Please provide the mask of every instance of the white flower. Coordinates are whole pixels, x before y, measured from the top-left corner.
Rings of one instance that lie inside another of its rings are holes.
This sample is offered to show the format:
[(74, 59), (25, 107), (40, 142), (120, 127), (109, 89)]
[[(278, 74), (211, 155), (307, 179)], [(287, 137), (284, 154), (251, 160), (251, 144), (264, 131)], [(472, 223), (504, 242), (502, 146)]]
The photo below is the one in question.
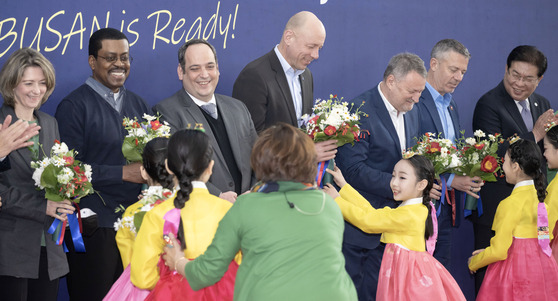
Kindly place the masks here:
[(92, 169), (90, 165), (88, 164), (83, 164), (84, 168), (84, 173), (88, 179), (90, 183), (92, 180)]
[(57, 179), (59, 183), (64, 184), (65, 184), (69, 183), (72, 178), (74, 177), (74, 173), (70, 168), (66, 167), (64, 167), (61, 172), (61, 173), (57, 175)]
[(66, 161), (63, 158), (59, 157), (52, 157), (51, 159), (51, 163), (57, 167), (61, 167), (65, 165)]
[(117, 231), (119, 230), (123, 227), (122, 223), (122, 219), (119, 218), (114, 224), (114, 228), (116, 232)]
[(60, 143), (55, 143), (52, 148), (53, 155), (54, 154), (63, 154), (69, 151), (68, 147), (67, 146), (64, 142)]
[(496, 137), (494, 135), (490, 134), (488, 136), (490, 140), (491, 141), (495, 141), (496, 139)]
[(35, 186), (37, 186), (42, 189), (45, 187), (41, 186), (41, 176), (44, 170), (44, 167), (42, 166), (36, 169), (35, 170), (32, 176), (32, 177), (35, 182)]
[(461, 165), (461, 162), (457, 154), (456, 155), (455, 153), (451, 155), (451, 165), (450, 163), (449, 168), (455, 168)]
[(476, 143), (476, 142), (475, 138), (469, 137), (465, 139), (465, 142), (470, 145), (475, 145)]
[(338, 106), (334, 106), (336, 107), (333, 107), (329, 115), (325, 121), (326, 126), (327, 125), (331, 125), (337, 128), (343, 123), (343, 112), (342, 107)]
[(149, 115), (145, 113), (144, 113), (142, 117), (144, 119), (148, 121), (152, 121), (157, 119), (156, 117)]
[(477, 130), (474, 132), (474, 136), (477, 137), (482, 138), (486, 137), (485, 133), (481, 130)]
[(474, 154), (473, 152), (471, 163), (474, 164), (479, 163), (479, 156), (477, 152), (475, 152)]

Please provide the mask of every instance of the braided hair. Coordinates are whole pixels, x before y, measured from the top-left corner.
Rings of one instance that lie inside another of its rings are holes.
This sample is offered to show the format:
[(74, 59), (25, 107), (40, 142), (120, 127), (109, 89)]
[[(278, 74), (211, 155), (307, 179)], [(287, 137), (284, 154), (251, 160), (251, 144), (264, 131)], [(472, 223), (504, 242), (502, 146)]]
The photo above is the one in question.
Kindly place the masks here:
[(543, 162), (542, 155), (539, 146), (533, 141), (522, 139), (520, 139), (510, 145), (507, 152), (509, 155), (511, 162), (517, 163), (523, 172), (534, 180), (534, 184), (537, 191), (537, 196), (540, 202), (544, 202), (546, 195), (545, 182), (545, 178), (541, 170), (541, 166)]
[(430, 205), (431, 200), (430, 195), (430, 191), (433, 186), (435, 175), (435, 171), (433, 165), (430, 160), (423, 156), (419, 155), (415, 155), (407, 159), (402, 159), (408, 161), (415, 170), (415, 174), (417, 178), (417, 182), (424, 180), (427, 180), (427, 184), (423, 192), (422, 197), (423, 199), (422, 204), (427, 207), (428, 213), (425, 224), (425, 239), (427, 239), (433, 235), (434, 228), (432, 219), (431, 214), (432, 207)]
[(155, 182), (159, 184), (164, 188), (171, 190), (173, 189), (173, 177), (166, 169), (165, 164), (165, 160), (167, 156), (167, 147), (169, 140), (168, 138), (157, 137), (148, 142), (144, 148), (142, 155), (143, 167), (151, 179)]
[[(180, 190), (178, 190), (174, 203), (175, 208), (182, 209), (188, 200), (193, 189), (192, 182), (200, 178), (210, 164), (213, 154), (213, 150), (210, 145), (208, 136), (204, 133), (198, 130), (185, 129), (177, 132), (172, 135), (168, 144), (167, 163), (168, 167), (174, 174), (177, 178)], [(183, 247), (185, 247), (184, 232), (183, 230), (182, 219), (179, 226), (178, 237)]]

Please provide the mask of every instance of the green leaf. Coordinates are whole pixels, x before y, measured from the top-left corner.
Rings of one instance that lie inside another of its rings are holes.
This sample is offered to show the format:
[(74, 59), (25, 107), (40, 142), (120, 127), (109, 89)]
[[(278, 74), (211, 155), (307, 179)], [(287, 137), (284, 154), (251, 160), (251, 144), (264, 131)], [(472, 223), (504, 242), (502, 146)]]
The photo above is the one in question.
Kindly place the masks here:
[(56, 189), (57, 187), (58, 180), (57, 179), (58, 168), (51, 164), (46, 167), (41, 175), (41, 185), (46, 188), (48, 189), (49, 188)]
[(134, 140), (135, 138), (130, 137), (126, 137), (124, 140), (122, 147), (122, 152), (125, 158), (130, 162), (142, 162), (142, 158), (141, 153), (138, 149), (136, 145)]
[(144, 217), (146, 213), (146, 211), (140, 211), (134, 215), (134, 225), (136, 229), (136, 233), (138, 233), (142, 223)]
[(52, 201), (56, 202), (60, 202), (64, 200), (59, 194), (50, 190), (52, 189), (46, 189), (45, 198)]

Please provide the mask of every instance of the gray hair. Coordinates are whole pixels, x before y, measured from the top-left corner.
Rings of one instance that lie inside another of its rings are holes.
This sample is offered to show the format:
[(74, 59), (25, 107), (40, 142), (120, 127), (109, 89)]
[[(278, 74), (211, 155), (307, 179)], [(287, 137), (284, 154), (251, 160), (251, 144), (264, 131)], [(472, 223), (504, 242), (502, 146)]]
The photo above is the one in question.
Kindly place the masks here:
[(468, 59), (470, 59), (471, 55), (468, 50), (463, 44), (458, 41), (454, 39), (443, 39), (436, 43), (431, 52), (431, 58), (436, 58), (438, 59), (445, 55), (448, 52), (453, 51), (462, 55)]
[(383, 76), (384, 82), (389, 75), (394, 75), (395, 79), (400, 79), (404, 77), (409, 73), (413, 71), (416, 72), (423, 77), (426, 78), (427, 71), (424, 65), (424, 62), (418, 55), (406, 52), (395, 55), (391, 58), (385, 71)]

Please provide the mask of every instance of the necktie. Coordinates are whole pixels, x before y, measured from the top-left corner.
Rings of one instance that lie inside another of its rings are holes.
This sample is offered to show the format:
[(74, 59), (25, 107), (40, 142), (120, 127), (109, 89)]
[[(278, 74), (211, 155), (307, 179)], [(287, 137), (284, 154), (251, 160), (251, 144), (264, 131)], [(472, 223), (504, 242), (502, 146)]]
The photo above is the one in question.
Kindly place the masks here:
[(212, 117), (215, 119), (219, 118), (218, 117), (217, 108), (216, 110), (216, 105), (212, 103), (208, 103), (201, 106), (202, 109)]
[(524, 122), (529, 132), (532, 131), (533, 127), (533, 121), (531, 113), (528, 107), (527, 106), (527, 101), (520, 101), (519, 104), (520, 104), (522, 108), (521, 115)]

